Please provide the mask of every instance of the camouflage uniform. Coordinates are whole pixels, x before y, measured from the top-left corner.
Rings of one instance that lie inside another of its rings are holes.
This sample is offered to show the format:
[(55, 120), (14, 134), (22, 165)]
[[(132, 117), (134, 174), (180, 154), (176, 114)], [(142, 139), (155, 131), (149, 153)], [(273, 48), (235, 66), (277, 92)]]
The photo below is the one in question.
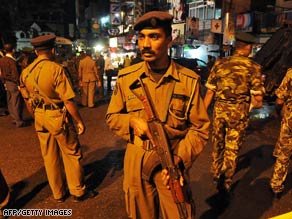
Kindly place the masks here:
[(292, 93), (291, 95), (292, 87), (292, 67), (287, 72), (287, 73), (282, 82), (280, 86), (276, 91), (276, 94), (278, 98), (285, 101), (285, 104), (283, 110), (281, 125), (280, 135), (275, 148), (273, 154), (276, 158), (276, 162), (275, 162), (273, 174), (270, 183), (271, 187), (275, 193), (282, 192), (284, 188), (283, 184), (286, 178), (288, 171), (288, 167), (290, 158), (292, 154), (292, 130)]
[(263, 90), (263, 87), (261, 81), (261, 71), (260, 66), (253, 62), (253, 61), (246, 57), (235, 54), (235, 55), (218, 60), (216, 62), (212, 68), (206, 84), (207, 88), (215, 92), (215, 102), (213, 114), (213, 129), (212, 140), (214, 149), (212, 154), (213, 160), (211, 171), (213, 174), (215, 180), (219, 180), (222, 175), (225, 179), (224, 185), (227, 190), (231, 188), (232, 178), (235, 172), (237, 156), (242, 143), (245, 131), (248, 125), (248, 118), (250, 99), (250, 93), (261, 94)]

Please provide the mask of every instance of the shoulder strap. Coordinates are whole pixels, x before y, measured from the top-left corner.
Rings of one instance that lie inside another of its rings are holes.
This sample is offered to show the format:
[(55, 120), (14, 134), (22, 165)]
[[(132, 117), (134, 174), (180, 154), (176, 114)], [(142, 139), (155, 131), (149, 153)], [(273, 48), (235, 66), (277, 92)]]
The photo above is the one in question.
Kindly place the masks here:
[(39, 60), (29, 71), (29, 75), (33, 70), (40, 62), (50, 60), (48, 59), (43, 59)]
[(45, 99), (49, 102), (56, 108), (58, 108), (58, 106), (40, 89), (37, 83), (33, 77), (32, 79), (32, 75), (31, 73), (40, 62), (45, 61), (50, 59), (41, 59), (43, 60), (39, 60), (29, 71), (28, 77), (29, 76), (31, 77), (34, 84), (34, 86)]

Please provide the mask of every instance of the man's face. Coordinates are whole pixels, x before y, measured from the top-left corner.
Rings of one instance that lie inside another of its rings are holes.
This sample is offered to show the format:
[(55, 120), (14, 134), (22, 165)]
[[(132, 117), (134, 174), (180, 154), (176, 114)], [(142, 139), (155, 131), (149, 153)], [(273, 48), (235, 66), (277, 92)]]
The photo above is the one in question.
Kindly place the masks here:
[(169, 47), (171, 44), (171, 36), (166, 36), (164, 30), (161, 28), (157, 28), (155, 29), (143, 29), (139, 32), (138, 39), (138, 45), (142, 55), (143, 60), (147, 62), (160, 62), (166, 60), (168, 60), (168, 56), (167, 51)]

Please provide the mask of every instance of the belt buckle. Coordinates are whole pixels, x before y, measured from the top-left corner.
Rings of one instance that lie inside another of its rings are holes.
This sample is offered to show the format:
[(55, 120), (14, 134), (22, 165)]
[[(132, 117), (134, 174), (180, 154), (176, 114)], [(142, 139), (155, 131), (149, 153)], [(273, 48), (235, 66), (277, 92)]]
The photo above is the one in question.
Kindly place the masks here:
[(151, 140), (146, 140), (144, 141), (143, 142), (143, 146), (144, 150), (149, 151), (153, 149), (153, 147), (150, 141)]
[(46, 110), (53, 110), (54, 108), (55, 107), (51, 104), (44, 104), (43, 108)]

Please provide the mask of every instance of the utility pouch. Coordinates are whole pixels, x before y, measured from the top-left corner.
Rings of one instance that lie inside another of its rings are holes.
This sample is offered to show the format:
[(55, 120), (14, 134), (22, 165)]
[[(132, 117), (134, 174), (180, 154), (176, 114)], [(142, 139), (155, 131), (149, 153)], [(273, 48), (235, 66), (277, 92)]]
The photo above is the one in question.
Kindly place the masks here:
[(68, 130), (68, 122), (69, 124), (68, 112), (65, 106), (64, 106), (61, 111), (62, 113), (62, 124), (61, 129), (62, 127), (63, 131), (67, 132)]
[(28, 99), (29, 97), (29, 93), (25, 87), (24, 86), (20, 86), (19, 89), (19, 90), (21, 94), (24, 99)]

